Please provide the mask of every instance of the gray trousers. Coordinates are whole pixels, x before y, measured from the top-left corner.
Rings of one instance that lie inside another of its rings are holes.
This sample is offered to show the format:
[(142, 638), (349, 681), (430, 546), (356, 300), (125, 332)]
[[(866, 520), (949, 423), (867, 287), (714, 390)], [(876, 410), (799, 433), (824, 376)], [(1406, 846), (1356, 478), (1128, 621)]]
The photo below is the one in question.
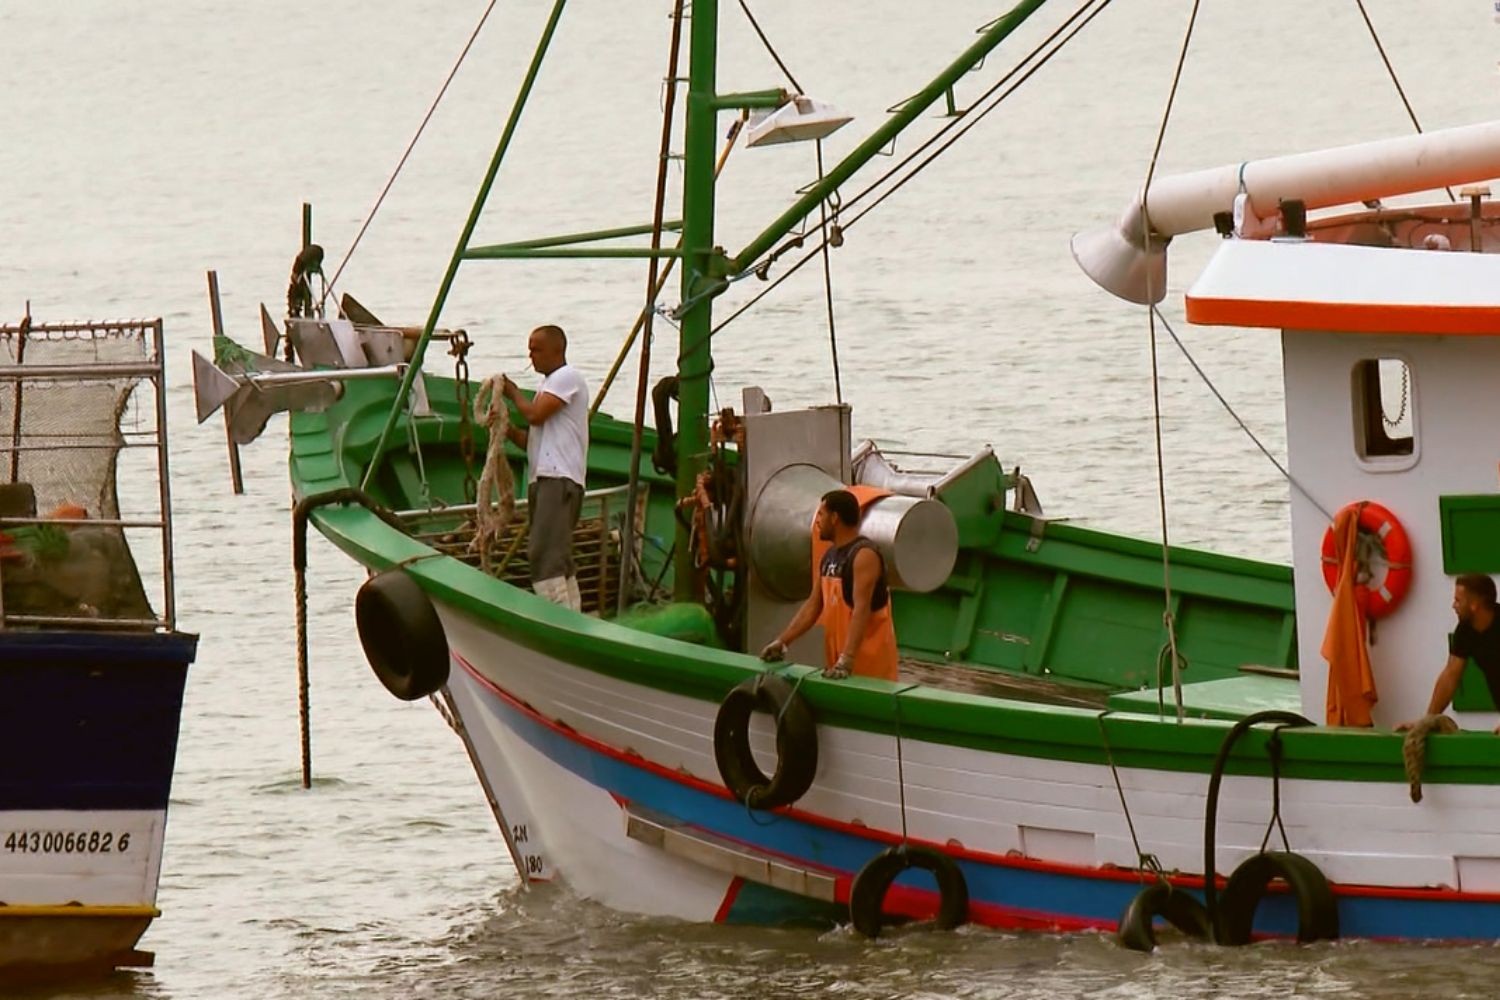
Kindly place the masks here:
[(572, 552), (572, 536), (579, 519), (583, 492), (582, 487), (571, 479), (542, 477), (532, 482), (528, 495), (529, 522), (528, 552), (532, 581), (577, 575)]

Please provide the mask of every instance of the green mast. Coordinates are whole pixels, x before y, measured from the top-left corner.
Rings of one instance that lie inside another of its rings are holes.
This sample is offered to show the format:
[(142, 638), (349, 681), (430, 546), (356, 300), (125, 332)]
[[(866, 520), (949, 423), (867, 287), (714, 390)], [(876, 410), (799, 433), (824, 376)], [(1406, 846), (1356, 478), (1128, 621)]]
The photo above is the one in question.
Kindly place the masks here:
[[(691, 495), (706, 461), (711, 371), (712, 299), (727, 286), (726, 277), (743, 273), (844, 181), (870, 160), (941, 97), (951, 96), (953, 86), (1043, 4), (1046, 0), (1019, 0), (1012, 9), (980, 30), (978, 39), (853, 151), (846, 156), (732, 259), (714, 245), (716, 111), (723, 109), (776, 106), (786, 98), (777, 91), (716, 95), (717, 0), (693, 0), (686, 123), (682, 235), (682, 305), (678, 370), (680, 380), (676, 490), (679, 498)], [(688, 529), (679, 518), (676, 529), (674, 599), (681, 601), (699, 601)]]
[[(678, 365), (680, 384), (677, 443), (677, 496), (690, 496), (706, 460), (710, 388), (713, 285), (721, 280), (715, 273), (715, 259), (723, 255), (714, 248), (716, 114), (719, 104), (716, 92), (717, 0), (692, 0), (688, 90), (686, 106), (682, 242), (682, 302)], [(674, 596), (679, 601), (699, 601), (688, 527), (677, 521)]]

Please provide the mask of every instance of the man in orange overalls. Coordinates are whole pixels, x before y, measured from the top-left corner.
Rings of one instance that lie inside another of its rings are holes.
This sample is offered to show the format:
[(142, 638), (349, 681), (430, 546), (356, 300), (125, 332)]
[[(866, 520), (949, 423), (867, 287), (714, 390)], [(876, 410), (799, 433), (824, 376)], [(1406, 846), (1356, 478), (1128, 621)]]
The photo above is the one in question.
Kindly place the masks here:
[(762, 660), (773, 661), (783, 659), (787, 646), (816, 624), (824, 626), (825, 678), (842, 679), (852, 674), (893, 681), (897, 679), (898, 652), (892, 620), (884, 562), (873, 542), (859, 534), (860, 506), (854, 494), (842, 489), (824, 494), (814, 523), (815, 537), (830, 544), (816, 565), (813, 590), (786, 629), (760, 652)]

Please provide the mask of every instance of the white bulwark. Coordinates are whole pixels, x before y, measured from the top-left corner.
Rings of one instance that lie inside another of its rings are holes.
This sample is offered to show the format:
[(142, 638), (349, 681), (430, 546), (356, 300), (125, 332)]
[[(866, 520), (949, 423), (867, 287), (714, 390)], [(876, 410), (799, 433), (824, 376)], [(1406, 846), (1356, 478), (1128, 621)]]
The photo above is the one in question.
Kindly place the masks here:
[[(1445, 536), (1440, 498), (1463, 498), (1485, 510), (1500, 509), (1500, 275), (1500, 255), (1291, 241), (1226, 240), (1187, 296), (1187, 316), (1193, 323), (1281, 329), (1291, 495), (1293, 557), (1303, 713), (1320, 721), (1325, 715), (1327, 664), (1319, 652), (1332, 600), (1323, 572), (1322, 542), (1332, 514), (1353, 501), (1373, 501), (1388, 509), (1405, 529), (1413, 548), (1411, 586), (1403, 602), (1376, 622), (1369, 652), (1380, 699), (1373, 712), (1378, 726), (1420, 717), (1447, 656), (1447, 635), (1454, 626), (1452, 572), (1500, 570), (1465, 552), (1461, 539)], [(1492, 727), (1500, 717), (1491, 712), (1459, 713), (1464, 728)]]

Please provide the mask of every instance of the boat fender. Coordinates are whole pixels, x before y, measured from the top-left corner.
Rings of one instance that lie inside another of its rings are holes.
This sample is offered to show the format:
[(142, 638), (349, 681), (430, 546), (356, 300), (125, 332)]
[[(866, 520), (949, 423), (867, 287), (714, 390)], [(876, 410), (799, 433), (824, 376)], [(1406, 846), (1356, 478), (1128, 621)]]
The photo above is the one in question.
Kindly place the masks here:
[[(772, 809), (796, 802), (811, 786), (817, 767), (817, 742), (814, 717), (804, 698), (786, 681), (775, 674), (762, 673), (733, 687), (720, 705), (714, 727), (714, 754), (723, 782), (736, 799), (754, 809)], [(756, 763), (749, 741), (750, 718), (757, 708), (770, 713), (776, 721), (775, 734), (777, 757), (775, 773), (768, 779)]]
[(952, 930), (968, 920), (969, 895), (965, 878), (955, 862), (948, 856), (934, 849), (903, 844), (883, 851), (867, 862), (854, 878), (850, 891), (849, 906), (851, 921), (857, 931), (868, 938), (878, 937), (885, 922), (883, 903), (892, 884), (901, 873), (913, 868), (918, 868), (932, 873), (937, 883), (940, 899), (935, 924), (939, 929)]
[(356, 626), (365, 655), (377, 677), (390, 693), (405, 701), (415, 701), (436, 692), (447, 682), (449, 673), (449, 649), (444, 630), (430, 599), (412, 577), (401, 569), (391, 569), (369, 578), (358, 590), (355, 602)]
[(1149, 953), (1157, 946), (1154, 921), (1160, 918), (1190, 937), (1207, 940), (1212, 937), (1212, 929), (1206, 909), (1200, 901), (1190, 893), (1164, 882), (1155, 882), (1141, 890), (1133, 897), (1120, 918), (1117, 929), (1117, 940), (1123, 946), (1132, 950)]
[(1241, 946), (1250, 942), (1255, 913), (1271, 882), (1276, 879), (1282, 880), (1295, 899), (1298, 917), (1297, 941), (1304, 943), (1319, 940), (1337, 940), (1340, 934), (1337, 904), (1327, 880), (1315, 864), (1300, 855), (1289, 852), (1263, 852), (1249, 858), (1238, 866), (1228, 880), (1218, 904), (1219, 925), (1218, 944)]
[[(1409, 590), (1413, 579), (1412, 547), (1406, 530), (1388, 509), (1372, 501), (1358, 501), (1341, 509), (1333, 520), (1351, 507), (1358, 508), (1359, 536), (1371, 537), (1383, 548), (1387, 569), (1383, 579), (1356, 584), (1356, 601), (1370, 619), (1377, 619), (1387, 616), (1397, 608)], [(1339, 568), (1332, 522), (1323, 535), (1321, 551), (1323, 575), (1330, 593), (1337, 588)]]

